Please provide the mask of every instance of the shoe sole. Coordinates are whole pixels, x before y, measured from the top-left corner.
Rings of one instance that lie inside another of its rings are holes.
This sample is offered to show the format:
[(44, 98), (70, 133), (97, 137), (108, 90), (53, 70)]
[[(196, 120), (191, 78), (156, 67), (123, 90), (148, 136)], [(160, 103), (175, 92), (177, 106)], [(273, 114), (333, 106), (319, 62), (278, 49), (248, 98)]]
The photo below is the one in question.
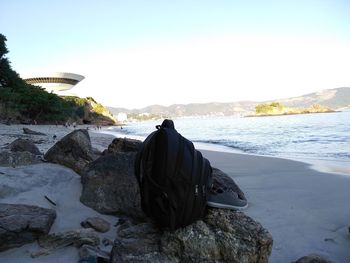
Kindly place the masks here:
[(233, 209), (242, 210), (247, 208), (248, 207), (248, 203), (244, 206), (237, 206), (229, 205), (225, 204), (215, 203), (208, 201), (207, 204), (208, 206), (216, 208), (224, 208)]

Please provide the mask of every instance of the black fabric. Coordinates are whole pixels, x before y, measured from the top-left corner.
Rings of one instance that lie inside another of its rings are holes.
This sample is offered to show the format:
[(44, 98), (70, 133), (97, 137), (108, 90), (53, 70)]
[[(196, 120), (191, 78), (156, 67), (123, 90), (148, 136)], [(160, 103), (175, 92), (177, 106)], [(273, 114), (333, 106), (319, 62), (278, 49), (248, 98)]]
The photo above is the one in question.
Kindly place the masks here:
[(184, 227), (205, 216), (208, 196), (212, 180), (212, 169), (208, 160), (204, 158), (200, 152), (195, 149), (193, 143), (182, 136), (176, 131), (172, 120), (164, 120), (161, 126), (157, 126), (157, 130), (149, 135), (143, 143), (141, 148), (138, 153), (135, 162), (135, 173), (140, 187), (141, 199), (141, 206), (146, 215), (152, 218), (160, 227), (174, 230), (180, 227)]

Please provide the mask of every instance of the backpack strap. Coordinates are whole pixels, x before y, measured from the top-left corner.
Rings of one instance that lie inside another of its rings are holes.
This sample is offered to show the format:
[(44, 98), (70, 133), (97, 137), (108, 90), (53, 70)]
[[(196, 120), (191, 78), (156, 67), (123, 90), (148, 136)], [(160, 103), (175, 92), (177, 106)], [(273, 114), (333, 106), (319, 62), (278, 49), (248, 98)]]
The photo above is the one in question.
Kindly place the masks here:
[(155, 134), (158, 131), (154, 131), (148, 136), (142, 144), (139, 150), (136, 155), (134, 165), (135, 175), (140, 187), (141, 187), (141, 183), (142, 177), (140, 173), (140, 166), (142, 165), (141, 162), (141, 158), (145, 150), (145, 146), (149, 144), (149, 142), (153, 139)]
[(134, 166), (135, 174), (138, 182), (141, 188), (141, 179), (142, 179), (140, 174), (141, 158), (145, 150), (145, 146), (151, 141), (158, 129), (165, 128), (173, 129), (175, 130), (174, 122), (173, 121), (169, 119), (165, 119), (162, 123), (161, 125), (157, 125), (156, 128), (157, 130), (151, 133), (145, 140), (142, 144), (136, 156)]

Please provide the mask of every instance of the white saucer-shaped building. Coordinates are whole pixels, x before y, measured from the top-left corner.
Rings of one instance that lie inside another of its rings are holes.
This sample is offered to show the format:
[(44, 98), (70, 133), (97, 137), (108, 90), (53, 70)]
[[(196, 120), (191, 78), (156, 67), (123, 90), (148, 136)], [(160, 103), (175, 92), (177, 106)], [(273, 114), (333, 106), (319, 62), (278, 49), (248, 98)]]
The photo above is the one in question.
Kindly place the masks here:
[(83, 76), (78, 74), (63, 72), (52, 72), (54, 73), (49, 73), (33, 75), (28, 76), (23, 78), (28, 84), (31, 84), (45, 88), (45, 90), (49, 92), (53, 92), (59, 94), (66, 91), (71, 89), (86, 77)]

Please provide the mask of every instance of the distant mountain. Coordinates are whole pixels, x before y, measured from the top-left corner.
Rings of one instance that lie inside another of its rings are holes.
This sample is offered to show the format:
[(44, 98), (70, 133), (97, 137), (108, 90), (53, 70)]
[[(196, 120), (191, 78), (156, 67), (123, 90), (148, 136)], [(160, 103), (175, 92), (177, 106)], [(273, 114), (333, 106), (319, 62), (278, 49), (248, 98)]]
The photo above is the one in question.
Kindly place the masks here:
[(318, 104), (329, 107), (333, 109), (338, 110), (344, 108), (350, 108), (350, 87), (344, 87), (340, 88), (330, 89), (323, 90), (319, 92), (307, 94), (299, 97), (295, 97), (286, 99), (277, 100), (287, 106), (294, 107), (308, 107), (314, 104)]
[(269, 100), (264, 102), (248, 101), (243, 101), (228, 103), (202, 103), (180, 104), (176, 104), (168, 106), (154, 105), (139, 109), (131, 109), (108, 107), (108, 108), (116, 117), (119, 113), (136, 114), (143, 114), (155, 115), (161, 117), (173, 117), (196, 116), (219, 116), (242, 115), (250, 114), (255, 111), (255, 105), (262, 103), (268, 103), (276, 101), (281, 103), (289, 107), (309, 107), (314, 104), (319, 104), (336, 110), (346, 108), (350, 108), (350, 87), (343, 87), (341, 88), (329, 89), (314, 93), (307, 94), (302, 96), (284, 99)]

